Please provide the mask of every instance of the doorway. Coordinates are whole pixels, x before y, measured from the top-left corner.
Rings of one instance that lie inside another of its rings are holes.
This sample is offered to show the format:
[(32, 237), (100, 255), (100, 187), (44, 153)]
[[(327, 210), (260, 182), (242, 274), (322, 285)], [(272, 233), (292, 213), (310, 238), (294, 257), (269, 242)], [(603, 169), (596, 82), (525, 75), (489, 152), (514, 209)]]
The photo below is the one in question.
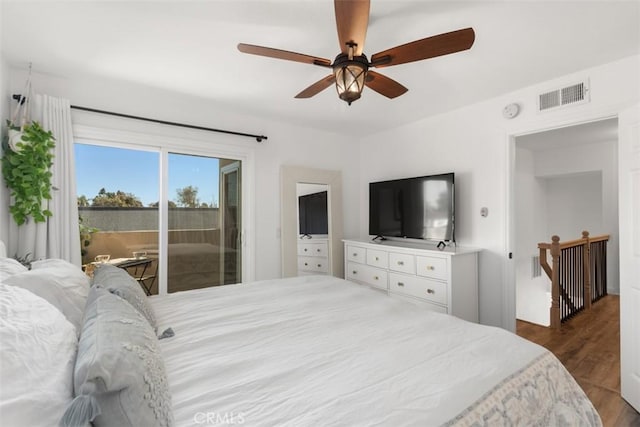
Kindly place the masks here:
[(588, 230), (591, 236), (609, 233), (607, 268), (608, 293), (619, 294), (618, 238), (617, 137), (618, 121), (616, 117), (556, 129), (517, 136), (514, 145), (515, 157), (512, 182), (512, 197), (511, 246), (513, 250), (513, 264), (510, 283), (515, 283), (516, 318), (544, 326), (550, 325), (549, 310), (551, 297), (550, 280), (539, 268), (537, 242), (551, 242), (551, 235), (558, 235), (562, 241), (580, 239), (582, 230)]

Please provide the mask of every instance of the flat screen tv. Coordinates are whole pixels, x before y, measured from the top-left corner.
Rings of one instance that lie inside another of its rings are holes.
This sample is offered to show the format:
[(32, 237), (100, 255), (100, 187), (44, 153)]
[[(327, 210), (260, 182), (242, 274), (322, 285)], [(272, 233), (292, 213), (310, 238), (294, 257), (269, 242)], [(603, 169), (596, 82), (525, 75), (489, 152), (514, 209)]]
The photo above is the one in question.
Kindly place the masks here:
[(374, 236), (419, 239), (439, 241), (455, 241), (454, 228), (455, 223), (454, 194), (454, 173), (443, 174), (369, 183), (369, 234)]
[(315, 193), (301, 196), (298, 197), (299, 205), (299, 230), (301, 235), (312, 235), (317, 234), (324, 235), (328, 234), (328, 205), (327, 201), (328, 191)]

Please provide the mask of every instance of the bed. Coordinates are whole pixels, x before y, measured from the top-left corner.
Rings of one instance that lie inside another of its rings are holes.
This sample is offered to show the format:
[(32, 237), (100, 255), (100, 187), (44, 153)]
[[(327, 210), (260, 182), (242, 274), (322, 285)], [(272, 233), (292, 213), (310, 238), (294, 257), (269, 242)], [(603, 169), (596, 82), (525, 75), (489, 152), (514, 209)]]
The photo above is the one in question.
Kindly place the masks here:
[(497, 425), (602, 426), (601, 421), (591, 402), (559, 361), (545, 349), (503, 330), (475, 324), (388, 297), (370, 288), (328, 276), (309, 276), (200, 289), (147, 298), (138, 284), (123, 270), (106, 264), (96, 270), (92, 284), (78, 268), (60, 260), (36, 261), (29, 271), (14, 260), (0, 258), (0, 383), (0, 425), (75, 426), (115, 427), (231, 425), (268, 426), (493, 426)]
[(501, 329), (474, 324), (390, 298), (366, 287), (328, 276), (303, 277), (213, 288), (152, 297), (151, 302), (160, 325), (172, 325), (175, 337), (160, 342), (172, 395), (175, 421), (178, 426), (202, 425), (203, 420), (243, 421), (245, 425), (290, 426), (515, 425), (600, 425), (599, 416), (578, 385), (553, 355), (541, 347)]

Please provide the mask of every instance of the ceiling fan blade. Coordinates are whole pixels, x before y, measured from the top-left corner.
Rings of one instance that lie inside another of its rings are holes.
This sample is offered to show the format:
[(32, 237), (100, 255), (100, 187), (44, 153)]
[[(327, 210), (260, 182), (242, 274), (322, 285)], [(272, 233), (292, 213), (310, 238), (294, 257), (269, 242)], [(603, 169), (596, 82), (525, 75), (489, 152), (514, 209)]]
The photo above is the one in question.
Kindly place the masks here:
[(331, 67), (331, 62), (329, 59), (321, 58), (303, 54), (277, 49), (253, 45), (241, 43), (237, 47), (239, 51), (244, 53), (280, 59), (311, 64), (326, 67)]
[(396, 81), (390, 78), (371, 70), (367, 71), (367, 77), (365, 81), (366, 86), (382, 95), (392, 99), (397, 97), (407, 92), (408, 89)]
[(430, 37), (419, 40), (402, 45), (374, 54), (371, 58), (371, 64), (376, 67), (384, 67), (422, 60), (453, 53), (469, 49), (473, 45), (475, 38), (475, 34), (473, 28), (467, 28)]
[(331, 74), (316, 82), (305, 89), (295, 96), (295, 98), (309, 98), (314, 96), (328, 87), (335, 83), (335, 75)]
[(334, 0), (335, 12), (338, 36), (341, 52), (347, 54), (349, 44), (355, 44), (354, 55), (362, 55), (369, 20), (370, 0)]

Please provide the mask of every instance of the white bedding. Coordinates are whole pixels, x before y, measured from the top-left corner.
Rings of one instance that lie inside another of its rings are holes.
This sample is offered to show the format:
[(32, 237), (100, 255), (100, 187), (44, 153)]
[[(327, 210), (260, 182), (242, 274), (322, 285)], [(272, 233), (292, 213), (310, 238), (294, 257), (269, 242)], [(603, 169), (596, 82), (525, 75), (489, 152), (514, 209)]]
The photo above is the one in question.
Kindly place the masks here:
[(276, 426), (365, 426), (440, 425), (457, 416), (503, 380), (547, 351), (502, 329), (476, 325), (391, 298), (362, 286), (328, 276), (303, 277), (189, 291), (151, 298), (161, 328), (172, 326), (175, 337), (159, 341), (167, 369), (177, 426), (234, 424)]

